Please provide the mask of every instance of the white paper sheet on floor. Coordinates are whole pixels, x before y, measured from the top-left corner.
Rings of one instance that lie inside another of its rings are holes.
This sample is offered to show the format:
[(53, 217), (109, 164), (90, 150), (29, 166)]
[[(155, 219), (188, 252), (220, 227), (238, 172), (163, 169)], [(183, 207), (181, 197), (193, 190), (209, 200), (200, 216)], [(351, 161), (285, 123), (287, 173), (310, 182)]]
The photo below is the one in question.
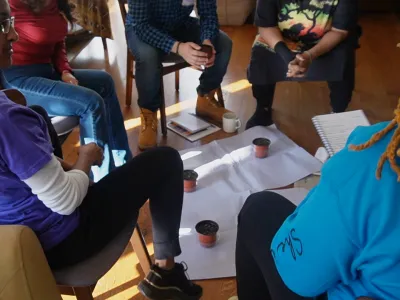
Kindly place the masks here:
[[(194, 149), (182, 151), (181, 155), (184, 162), (185, 169), (194, 169), (199, 174), (198, 185), (196, 192), (185, 195), (183, 207), (180, 234), (180, 241), (183, 252), (176, 261), (185, 261), (189, 267), (188, 273), (191, 279), (209, 279), (235, 276), (234, 258), (236, 237), (237, 216), (246, 199), (251, 193), (267, 189), (274, 189), (287, 186), (321, 169), (321, 163), (277, 130), (275, 126), (267, 127), (256, 127), (234, 137), (213, 142)], [(210, 249), (205, 249), (199, 245), (194, 227), (197, 222), (205, 219), (214, 220), (220, 225), (219, 235), (217, 245)], [(254, 159), (253, 149), (251, 145), (252, 140), (259, 137), (265, 137), (271, 140), (270, 153), (268, 159)], [(291, 189), (278, 191), (290, 200), (297, 204), (305, 197), (307, 190), (303, 189)]]

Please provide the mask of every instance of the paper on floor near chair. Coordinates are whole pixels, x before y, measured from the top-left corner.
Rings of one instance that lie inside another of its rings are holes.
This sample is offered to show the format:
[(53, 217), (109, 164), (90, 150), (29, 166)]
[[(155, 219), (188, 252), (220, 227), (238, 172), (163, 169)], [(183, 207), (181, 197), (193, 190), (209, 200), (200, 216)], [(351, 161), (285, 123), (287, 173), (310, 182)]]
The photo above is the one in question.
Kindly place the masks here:
[[(283, 187), (289, 185), (321, 168), (321, 163), (279, 131), (274, 125), (267, 128), (263, 127), (255, 127), (247, 131), (242, 134), (229, 139), (217, 141), (224, 153), (229, 153), (233, 161), (240, 166), (240, 175), (246, 183), (252, 187), (254, 191)], [(264, 159), (258, 159), (254, 157), (252, 142), (257, 137), (264, 137), (270, 139), (271, 143), (268, 157)]]
[(181, 234), (187, 234), (189, 228), (191, 233), (196, 233), (194, 228), (197, 223), (203, 220), (212, 220), (217, 222), (220, 228), (220, 232), (235, 229), (237, 224), (237, 216), (245, 201), (251, 193), (249, 190), (241, 193), (232, 193), (224, 195), (217, 195), (205, 197), (201, 194), (203, 193), (196, 194), (200, 196), (196, 197), (193, 197), (184, 201), (182, 212), (181, 227)]
[[(321, 166), (320, 162), (284, 135), (274, 126), (266, 127), (256, 127), (248, 130), (241, 134), (233, 137), (213, 142), (206, 145), (181, 152), (182, 157), (186, 169), (195, 169), (199, 174), (200, 181), (215, 184), (215, 180), (223, 182), (228, 182), (235, 192), (248, 190), (257, 191), (267, 189), (273, 189), (283, 187), (293, 183), (311, 174), (320, 170)], [(259, 137), (265, 137), (271, 140), (270, 155), (264, 159), (258, 159), (254, 157), (252, 143), (253, 140)], [(210, 194), (213, 194), (214, 189), (207, 185)], [(230, 193), (229, 189), (223, 192)], [(227, 175), (236, 174), (232, 177)]]
[(250, 190), (250, 186), (245, 183), (239, 175), (238, 166), (235, 164), (230, 155), (224, 153), (215, 141), (211, 143), (198, 148), (187, 151), (181, 155), (184, 163), (185, 169), (194, 169), (199, 175), (196, 192), (191, 194), (187, 194), (187, 197), (198, 197), (199, 192), (200, 190), (204, 198), (216, 194), (223, 195), (229, 192), (239, 192), (247, 190)]
[(183, 250), (183, 254), (177, 258), (177, 261), (184, 261), (188, 266), (188, 274), (191, 280), (199, 280), (221, 278), (232, 277), (236, 276), (235, 263), (236, 227), (234, 230), (228, 230), (219, 234), (219, 239), (217, 245), (213, 248), (203, 248), (198, 243), (196, 235), (186, 236), (180, 238), (181, 246)]
[[(186, 197), (183, 205), (181, 226), (180, 233), (180, 241), (183, 252), (177, 259), (177, 261), (185, 261), (189, 267), (188, 273), (190, 278), (199, 280), (203, 279), (229, 277), (235, 275), (235, 266), (234, 261), (236, 237), (237, 217), (245, 201), (251, 193), (247, 191), (241, 193), (219, 194), (212, 196), (206, 194), (205, 190), (199, 190), (188, 198)], [(200, 221), (205, 219), (214, 220), (219, 224), (220, 228), (218, 235), (218, 241), (215, 247), (207, 249), (200, 246), (195, 229), (195, 225)]]
[[(237, 217), (241, 209), (251, 192), (247, 191), (240, 193), (231, 193), (223, 196), (219, 194), (212, 197), (204, 197), (206, 193), (199, 191), (199, 193), (192, 193), (190, 197), (186, 197), (183, 206), (180, 234), (180, 241), (183, 252), (177, 259), (177, 261), (184, 261), (189, 265), (188, 273), (190, 278), (194, 280), (217, 278), (231, 277), (236, 275), (235, 266), (235, 250), (237, 227)], [(209, 219), (216, 221), (220, 226), (218, 241), (215, 247), (209, 249), (201, 247), (198, 241), (197, 234), (194, 227), (200, 220)], [(273, 191), (282, 195), (294, 203), (299, 204), (305, 197), (308, 192), (306, 189), (297, 188), (293, 189)]]
[(304, 188), (294, 188), (290, 189), (278, 190), (272, 191), (281, 195), (292, 202), (294, 204), (297, 206), (303, 201), (309, 192), (309, 190)]
[(267, 189), (273, 189), (287, 186), (308, 175), (314, 170), (319, 170), (320, 166), (320, 163), (311, 159), (309, 154), (301, 148), (297, 147), (288, 149), (284, 151), (274, 152), (273, 147), (271, 149), (271, 156), (265, 159), (260, 160), (253, 157), (252, 148), (248, 149), (249, 155), (237, 164), (239, 164), (240, 175), (245, 183), (253, 188), (251, 189), (257, 191)]

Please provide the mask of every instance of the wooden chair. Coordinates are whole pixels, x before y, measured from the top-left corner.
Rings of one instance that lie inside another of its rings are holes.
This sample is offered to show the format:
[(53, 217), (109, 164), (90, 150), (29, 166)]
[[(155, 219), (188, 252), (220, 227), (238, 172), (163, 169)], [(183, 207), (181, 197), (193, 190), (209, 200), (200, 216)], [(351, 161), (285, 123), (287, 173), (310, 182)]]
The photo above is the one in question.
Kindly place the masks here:
[(14, 89), (3, 89), (5, 90), (1, 90), (10, 100), (20, 105), (25, 106), (27, 105), (26, 99), (24, 95), (18, 90)]
[[(175, 90), (179, 91), (180, 80), (179, 75), (180, 70), (190, 66), (183, 58), (178, 55), (171, 53), (164, 58), (161, 79), (161, 94), (162, 100), (160, 109), (162, 134), (166, 136), (167, 134), (166, 113), (165, 108), (165, 99), (164, 90), (163, 77), (171, 73), (175, 73)], [(127, 63), (126, 86), (126, 106), (131, 106), (132, 97), (133, 79), (135, 79), (134, 69), (134, 65), (135, 59), (128, 47), (127, 52)], [(124, 25), (125, 23), (128, 10), (127, 0), (118, 0), (120, 8), (122, 18)], [(217, 88), (217, 94), (218, 100), (224, 108), (224, 102), (221, 87)]]

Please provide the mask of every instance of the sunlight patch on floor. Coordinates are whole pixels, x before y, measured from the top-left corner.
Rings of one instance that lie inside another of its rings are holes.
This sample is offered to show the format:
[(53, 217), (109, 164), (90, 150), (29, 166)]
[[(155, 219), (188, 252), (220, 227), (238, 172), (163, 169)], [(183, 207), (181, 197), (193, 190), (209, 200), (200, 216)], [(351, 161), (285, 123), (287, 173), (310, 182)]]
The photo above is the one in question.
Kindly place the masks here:
[[(187, 109), (194, 108), (196, 104), (195, 98), (190, 100), (182, 101), (174, 104), (170, 106), (166, 107), (166, 115), (169, 116), (183, 111)], [(229, 93), (235, 93), (251, 87), (251, 84), (246, 79), (242, 79), (222, 87), (222, 90)], [(139, 117), (137, 118), (133, 118), (125, 121), (124, 124), (126, 130), (130, 130), (140, 126), (141, 122)], [(158, 118), (160, 118), (160, 114), (158, 111)]]
[(242, 79), (222, 87), (222, 90), (229, 93), (235, 93), (237, 92), (248, 88), (252, 86), (251, 85), (248, 81), (247, 79)]
[[(177, 103), (170, 106), (166, 107), (166, 116), (174, 115), (175, 114), (183, 111), (187, 109), (194, 108), (196, 103), (196, 100), (192, 99), (194, 100), (188, 100), (180, 102)], [(141, 125), (140, 117), (137, 118), (134, 118), (124, 121), (124, 126), (127, 131), (133, 129)], [(160, 119), (160, 112), (157, 113), (158, 119)]]

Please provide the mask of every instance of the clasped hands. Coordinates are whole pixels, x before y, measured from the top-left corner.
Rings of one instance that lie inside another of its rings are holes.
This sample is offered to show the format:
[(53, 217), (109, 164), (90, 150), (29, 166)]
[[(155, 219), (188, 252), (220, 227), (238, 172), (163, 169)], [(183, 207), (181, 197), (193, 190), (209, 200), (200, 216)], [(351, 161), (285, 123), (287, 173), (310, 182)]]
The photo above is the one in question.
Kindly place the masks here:
[(213, 52), (211, 58), (208, 58), (207, 53), (201, 51), (201, 46), (191, 42), (180, 43), (179, 47), (176, 53), (183, 57), (186, 62), (197, 69), (202, 70), (202, 67), (209, 68), (213, 66), (215, 62), (215, 58), (216, 52), (214, 47), (210, 40), (203, 40), (203, 44), (211, 46), (213, 48)]
[(294, 60), (289, 63), (288, 68), (287, 77), (290, 78), (304, 78), (312, 62), (312, 57), (310, 53), (306, 51), (306, 52), (299, 54), (297, 54)]

